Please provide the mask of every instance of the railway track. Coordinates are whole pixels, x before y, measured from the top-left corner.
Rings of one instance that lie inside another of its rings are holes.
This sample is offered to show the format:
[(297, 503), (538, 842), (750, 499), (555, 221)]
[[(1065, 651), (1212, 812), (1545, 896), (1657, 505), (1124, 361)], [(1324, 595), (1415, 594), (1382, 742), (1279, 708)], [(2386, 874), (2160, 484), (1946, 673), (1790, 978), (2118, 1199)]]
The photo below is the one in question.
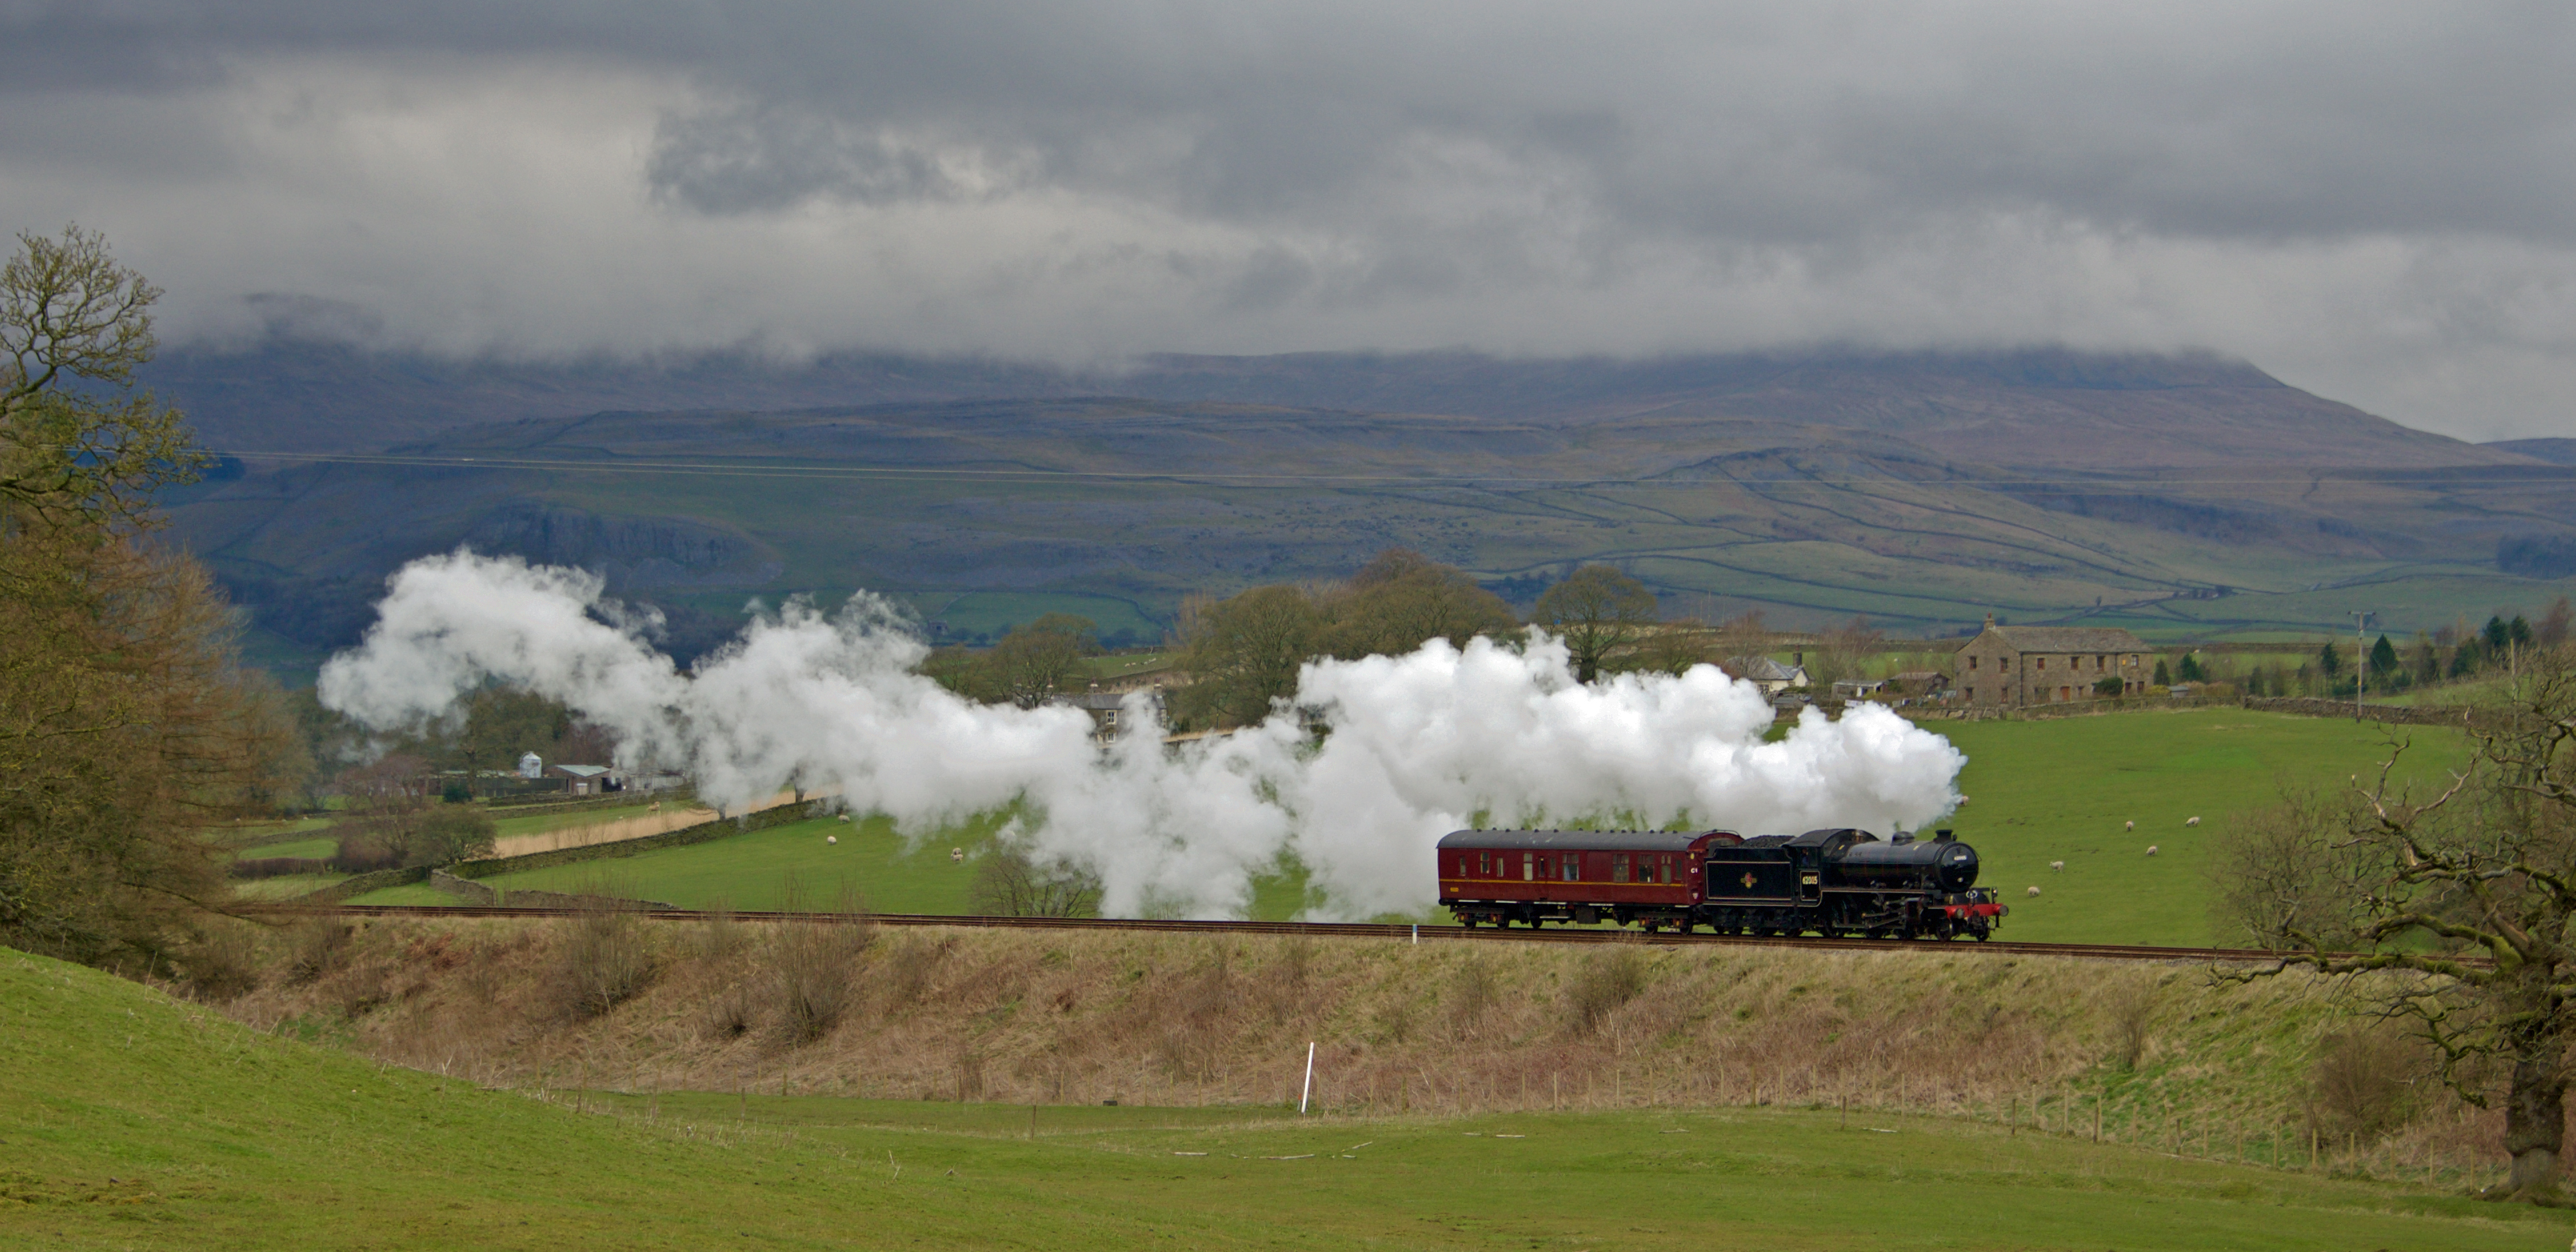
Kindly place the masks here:
[[(1869, 952), (1943, 952), (2111, 960), (2216, 963), (2271, 963), (2276, 955), (2259, 950), (2017, 942), (1911, 941), (1653, 933), (1614, 929), (1505, 929), (1393, 924), (1061, 918), (752, 911), (716, 912), (684, 909), (638, 909), (647, 921), (704, 922), (722, 915), (741, 921), (1051, 930), (1089, 930), (1220, 935), (1272, 935), (1409, 942), (1528, 942), (1746, 947)], [(586, 910), (573, 907), (277, 904), (254, 910), (262, 914), (437, 918), (562, 918), (582, 915)]]

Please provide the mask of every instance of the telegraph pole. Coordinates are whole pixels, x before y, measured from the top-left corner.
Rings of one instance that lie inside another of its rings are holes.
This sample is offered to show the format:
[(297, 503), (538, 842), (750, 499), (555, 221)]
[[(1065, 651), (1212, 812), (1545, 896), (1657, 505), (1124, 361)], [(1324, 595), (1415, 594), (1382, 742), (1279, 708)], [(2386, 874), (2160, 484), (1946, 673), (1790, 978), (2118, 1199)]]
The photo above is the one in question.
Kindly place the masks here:
[(2366, 689), (2368, 657), (2365, 640), (2367, 618), (2375, 615), (2372, 611), (2348, 611), (2356, 618), (2356, 722), (2363, 720)]

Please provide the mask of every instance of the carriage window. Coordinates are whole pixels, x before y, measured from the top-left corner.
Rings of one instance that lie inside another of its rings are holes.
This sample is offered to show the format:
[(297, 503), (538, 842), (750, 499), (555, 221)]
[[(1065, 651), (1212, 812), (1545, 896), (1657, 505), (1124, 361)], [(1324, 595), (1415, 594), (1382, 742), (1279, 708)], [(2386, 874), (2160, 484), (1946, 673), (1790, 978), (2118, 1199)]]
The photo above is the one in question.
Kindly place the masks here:
[(1674, 880), (1672, 859), (1671, 855), (1665, 855), (1660, 858), (1660, 882), (1667, 885), (1671, 884)]
[(1630, 881), (1630, 859), (1627, 853), (1614, 853), (1611, 858), (1611, 881), (1615, 883), (1625, 883)]
[(1531, 881), (1536, 878), (1534, 853), (1524, 852), (1522, 869), (1524, 881)]
[(1492, 856), (1490, 852), (1479, 852), (1478, 857), (1478, 875), (1488, 877), (1493, 875)]
[(1577, 881), (1580, 877), (1580, 858), (1579, 854), (1568, 853), (1563, 855), (1561, 866), (1561, 876), (1564, 881)]

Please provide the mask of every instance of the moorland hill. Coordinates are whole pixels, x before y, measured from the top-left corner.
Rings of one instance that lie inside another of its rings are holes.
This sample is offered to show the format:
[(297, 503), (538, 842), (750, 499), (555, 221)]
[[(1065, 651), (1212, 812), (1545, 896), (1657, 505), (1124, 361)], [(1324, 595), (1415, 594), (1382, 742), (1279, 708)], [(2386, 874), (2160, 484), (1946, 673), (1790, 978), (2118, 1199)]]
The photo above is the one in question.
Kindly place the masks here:
[(751, 596), (867, 587), (908, 596), (948, 637), (972, 639), (1054, 608), (1083, 612), (1130, 639), (1156, 638), (1183, 593), (1345, 573), (1385, 546), (1413, 546), (1524, 602), (1577, 561), (1616, 561), (1689, 610), (1718, 616), (1758, 608), (1791, 625), (1865, 614), (1897, 629), (1946, 634), (1996, 611), (2021, 622), (2084, 618), (2168, 635), (2324, 629), (2362, 593), (2399, 629), (2556, 595), (2547, 567), (2497, 562), (2506, 545), (2576, 533), (2576, 470), (2510, 446), (2469, 444), (2397, 425), (2215, 356), (1863, 353), (1550, 361), (1453, 354), (1150, 358), (1120, 372), (857, 356), (786, 367), (730, 358), (622, 366), (427, 362), (274, 346), (257, 354), (177, 356), (157, 380), (234, 459), (221, 480), (172, 496), (178, 531), (252, 608), (273, 652), (305, 654), (354, 641), (384, 575), (407, 558), (464, 545), (602, 569), (618, 593), (654, 600), (712, 639)]

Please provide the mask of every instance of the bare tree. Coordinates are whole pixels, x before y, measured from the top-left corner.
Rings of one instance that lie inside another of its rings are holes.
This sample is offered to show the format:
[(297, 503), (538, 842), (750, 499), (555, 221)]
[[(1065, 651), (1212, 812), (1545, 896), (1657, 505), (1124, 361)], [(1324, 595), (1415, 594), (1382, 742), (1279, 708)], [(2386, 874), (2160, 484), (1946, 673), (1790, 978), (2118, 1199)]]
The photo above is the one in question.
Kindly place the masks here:
[(1592, 564), (1580, 568), (1539, 596), (1532, 621), (1556, 635), (1568, 648), (1580, 682), (1591, 683), (1619, 652), (1641, 639), (1656, 621), (1657, 605), (1654, 595), (1641, 582), (1610, 565)]
[(1433, 638), (1441, 638), (1460, 648), (1476, 635), (1509, 632), (1518, 622), (1507, 604), (1454, 567), (1440, 564), (1408, 549), (1388, 549), (1326, 597), (1323, 607), (1328, 621), (1324, 642), (1330, 653), (1345, 660), (1370, 655), (1400, 655), (1414, 651)]
[(1098, 878), (1066, 864), (1039, 864), (1021, 850), (1006, 844), (997, 844), (982, 857), (970, 893), (970, 908), (979, 915), (1021, 917), (1096, 917), (1102, 888)]
[(1014, 629), (979, 661), (986, 674), (980, 685), (1003, 700), (1023, 708), (1035, 708), (1057, 694), (1075, 689), (1084, 682), (1084, 659), (1099, 652), (1096, 624), (1087, 618), (1065, 613), (1050, 613), (1025, 626)]
[(1192, 600), (1183, 605), (1178, 666), (1194, 679), (1175, 696), (1176, 711), (1195, 725), (1242, 725), (1260, 721), (1281, 701), (1294, 694), (1301, 667), (1319, 650), (1324, 622), (1314, 597), (1302, 588), (1277, 585), (1255, 588), (1223, 601)]
[[(2234, 921), (2283, 956), (2281, 967), (2305, 966), (2341, 976), (2383, 970), (2396, 981), (2380, 1002), (2382, 1015), (2409, 1022), (2442, 1057), (2441, 1075), (2464, 1100), (2483, 1108), (2502, 1098), (2511, 1174), (2493, 1198), (2558, 1204), (2570, 1044), (2576, 1044), (2576, 781), (2576, 649), (2561, 647), (2534, 657), (2505, 698), (2472, 715), (2472, 763), (2441, 792), (2421, 801), (2391, 781), (2398, 753), (2346, 801), (2292, 795), (2233, 842), (2224, 859), (2244, 881), (2235, 886)], [(2493, 1090), (2495, 1068), (2506, 1071), (2503, 1091)]]
[(189, 942), (205, 915), (229, 896), (204, 829), (218, 821), (274, 812), (291, 791), (300, 748), (272, 683), (235, 663), (236, 621), (200, 565), (138, 544), (156, 487), (189, 479), (203, 462), (176, 413), (160, 408), (132, 382), (154, 347), (148, 308), (159, 293), (109, 255), (101, 237), (68, 228), (58, 240), (21, 234), (19, 252), (0, 268), (0, 781), (0, 942), (99, 963), (166, 953)]
[(1807, 666), (1811, 682), (1821, 687), (1829, 687), (1835, 682), (1862, 676), (1884, 639), (1883, 631), (1869, 625), (1865, 617), (1856, 616), (1844, 625), (1825, 632), (1819, 638), (1819, 646), (1810, 656)]

